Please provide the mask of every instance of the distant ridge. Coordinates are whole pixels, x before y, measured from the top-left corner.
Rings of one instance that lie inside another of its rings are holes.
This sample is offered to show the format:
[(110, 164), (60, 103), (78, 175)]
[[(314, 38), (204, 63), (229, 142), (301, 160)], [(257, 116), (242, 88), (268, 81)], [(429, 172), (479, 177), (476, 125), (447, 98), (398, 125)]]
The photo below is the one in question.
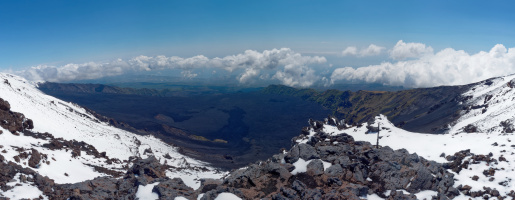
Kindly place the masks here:
[(459, 104), (465, 99), (461, 94), (468, 90), (473, 85), (455, 86), (445, 86), (430, 88), (423, 88), (395, 91), (365, 91), (361, 90), (356, 92), (348, 91), (331, 90), (319, 91), (312, 89), (298, 89), (281, 85), (271, 85), (263, 90), (263, 93), (296, 96), (307, 100), (316, 102), (325, 107), (333, 111), (333, 114), (351, 124), (367, 122), (379, 114), (383, 114), (389, 118), (395, 125), (410, 131), (429, 133), (445, 133), (447, 123), (454, 120), (456, 116), (456, 112), (462, 109), (463, 105)]

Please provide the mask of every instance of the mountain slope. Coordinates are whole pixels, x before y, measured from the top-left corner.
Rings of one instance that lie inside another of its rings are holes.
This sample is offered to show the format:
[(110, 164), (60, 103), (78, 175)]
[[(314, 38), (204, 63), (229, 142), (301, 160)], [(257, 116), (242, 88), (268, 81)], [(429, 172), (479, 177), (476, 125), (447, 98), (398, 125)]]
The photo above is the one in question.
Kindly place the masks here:
[[(482, 197), (486, 195), (494, 197), (490, 192), (495, 192), (497, 196), (502, 196), (511, 198), (515, 197), (512, 192), (515, 188), (513, 171), (515, 168), (510, 162), (515, 162), (515, 152), (514, 148), (515, 136), (513, 133), (466, 133), (459, 131), (453, 134), (426, 134), (410, 132), (401, 129), (394, 126), (385, 116), (382, 115), (375, 118), (374, 122), (370, 124), (365, 123), (360, 127), (354, 127), (344, 130), (339, 130), (333, 126), (325, 126), (323, 130), (331, 135), (337, 135), (346, 133), (358, 140), (368, 141), (375, 145), (377, 138), (377, 132), (371, 132), (367, 126), (376, 127), (380, 124), (381, 129), (380, 134), (381, 138), (378, 143), (382, 146), (386, 146), (396, 149), (405, 149), (418, 155), (441, 163), (453, 173), (456, 180), (453, 186), (461, 190), (461, 195), (456, 199), (467, 199), (471, 197)], [(303, 140), (297, 140), (299, 143)]]
[(515, 129), (514, 123), (515, 119), (515, 75), (508, 76), (489, 79), (473, 85), (468, 91), (461, 95), (466, 99), (463, 103), (465, 109), (459, 112), (460, 117), (451, 124), (452, 128), (449, 132), (451, 133), (464, 132), (476, 132), (499, 133), (512, 133)]
[[(177, 148), (169, 145), (152, 136), (142, 136), (109, 126), (106, 122), (101, 122), (83, 108), (44, 94), (37, 89), (36, 85), (16, 76), (0, 73), (0, 96), (2, 104), (2, 112), (9, 114), (21, 113), (24, 115), (16, 114), (25, 122), (31, 121), (32, 131), (27, 125), (17, 130), (9, 128), (9, 124), (16, 124), (16, 120), (10, 121), (4, 120), (0, 129), (0, 153), (2, 162), (15, 164), (32, 170), (51, 179), (56, 183), (75, 183), (101, 176), (118, 176), (126, 171), (137, 157), (146, 158), (150, 156), (157, 158), (160, 163), (171, 167), (166, 170), (168, 177), (182, 177), (186, 184), (194, 188), (200, 185), (197, 177), (219, 177), (223, 174), (199, 161), (179, 154)], [(9, 191), (23, 191), (25, 185), (19, 186), (14, 185)], [(2, 195), (10, 195), (8, 191)]]
[(312, 101), (317, 102), (323, 106), (332, 110), (334, 115), (350, 124), (357, 124), (365, 122), (372, 119), (379, 114), (383, 114), (389, 117), (394, 124), (407, 130), (411, 131), (431, 133), (445, 133), (448, 122), (455, 120), (456, 113), (463, 108), (460, 102), (464, 100), (461, 94), (469, 89), (471, 85), (461, 86), (445, 86), (433, 88), (424, 88), (405, 90), (392, 92), (386, 91), (356, 91), (358, 92), (347, 91), (329, 90), (321, 92), (310, 89), (298, 89), (277, 85), (273, 85), (263, 89), (263, 93), (289, 95), (297, 96)]
[[(514, 75), (494, 78), (476, 83), (460, 86), (444, 86), (432, 88), (422, 88), (391, 92), (365, 91), (356, 92), (331, 90), (320, 92), (310, 89), (298, 89), (277, 85), (273, 85), (264, 89), (263, 93), (280, 94), (301, 97), (308, 100), (314, 101), (332, 110), (335, 116), (342, 118), (348, 123), (362, 123), (372, 119), (379, 114), (385, 115), (397, 126), (409, 131), (428, 133), (440, 133), (455, 132), (459, 129), (470, 131), (480, 131), (484, 132), (497, 131), (515, 131), (514, 125), (513, 114), (509, 111), (514, 109), (513, 104), (515, 81), (513, 81)], [(454, 129), (450, 130), (451, 125)]]

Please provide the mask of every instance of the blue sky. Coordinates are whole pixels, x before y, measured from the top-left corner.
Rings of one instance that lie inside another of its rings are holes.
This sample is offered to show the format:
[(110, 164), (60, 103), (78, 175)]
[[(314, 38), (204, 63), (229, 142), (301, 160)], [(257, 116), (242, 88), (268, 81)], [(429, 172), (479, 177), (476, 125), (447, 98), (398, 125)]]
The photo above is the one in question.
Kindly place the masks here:
[(515, 16), (511, 2), (507, 1), (239, 1), (23, 1), (0, 1), (0, 70), (19, 70), (38, 65), (60, 66), (69, 63), (97, 62), (119, 58), (126, 59), (141, 55), (152, 56), (158, 55), (187, 57), (203, 55), (209, 58), (240, 54), (247, 50), (261, 51), (285, 47), (307, 56), (325, 56), (328, 65), (360, 67), (391, 60), (387, 54), (370, 57), (347, 57), (339, 54), (349, 46), (364, 48), (371, 44), (385, 47), (385, 52), (399, 41), (420, 43), (430, 46), (437, 52), (448, 47), (473, 54), (482, 51), (488, 51), (498, 43), (508, 47), (515, 47)]

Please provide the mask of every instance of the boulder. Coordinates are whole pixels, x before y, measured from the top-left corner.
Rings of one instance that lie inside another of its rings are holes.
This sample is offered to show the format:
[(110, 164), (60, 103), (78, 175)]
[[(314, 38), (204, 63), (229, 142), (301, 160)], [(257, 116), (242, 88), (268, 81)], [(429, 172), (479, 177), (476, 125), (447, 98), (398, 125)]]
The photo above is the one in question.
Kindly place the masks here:
[(174, 199), (179, 196), (182, 196), (190, 199), (194, 197), (194, 193), (193, 189), (185, 185), (181, 178), (175, 178), (174, 179), (168, 180), (161, 182), (152, 189), (152, 192), (156, 193), (159, 195), (159, 199)]
[(0, 110), (7, 111), (11, 110), (10, 109), (10, 104), (6, 101), (0, 98)]
[(318, 159), (314, 159), (316, 160), (312, 160), (307, 166), (307, 173), (313, 175), (320, 175), (324, 173), (324, 167), (322, 161)]
[(28, 165), (33, 168), (39, 168), (40, 163), (41, 159), (41, 155), (37, 150), (33, 149), (32, 150), (32, 151), (30, 159), (28, 161)]

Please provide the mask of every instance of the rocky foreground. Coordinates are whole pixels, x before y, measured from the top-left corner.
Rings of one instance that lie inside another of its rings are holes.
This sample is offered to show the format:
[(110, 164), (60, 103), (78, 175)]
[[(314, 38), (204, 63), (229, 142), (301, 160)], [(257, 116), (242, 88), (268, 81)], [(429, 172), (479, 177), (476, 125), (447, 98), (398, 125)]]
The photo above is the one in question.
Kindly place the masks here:
[[(264, 162), (259, 162), (242, 169), (231, 172), (229, 176), (218, 183), (205, 181), (200, 191), (205, 194), (203, 199), (214, 199), (218, 193), (227, 192), (233, 193), (245, 199), (360, 199), (374, 194), (380, 197), (390, 199), (418, 199), (413, 193), (430, 190), (436, 194), (432, 199), (448, 199), (459, 195), (458, 189), (452, 187), (454, 183), (453, 174), (449, 173), (442, 165), (402, 150), (395, 151), (388, 147), (376, 148), (368, 142), (354, 141), (353, 137), (346, 134), (331, 136), (321, 131), (323, 122), (316, 122), (311, 128), (305, 129), (306, 133), (310, 129), (317, 132), (305, 143), (296, 144), (287, 152), (276, 155)], [(298, 163), (309, 163), (306, 167)]]

